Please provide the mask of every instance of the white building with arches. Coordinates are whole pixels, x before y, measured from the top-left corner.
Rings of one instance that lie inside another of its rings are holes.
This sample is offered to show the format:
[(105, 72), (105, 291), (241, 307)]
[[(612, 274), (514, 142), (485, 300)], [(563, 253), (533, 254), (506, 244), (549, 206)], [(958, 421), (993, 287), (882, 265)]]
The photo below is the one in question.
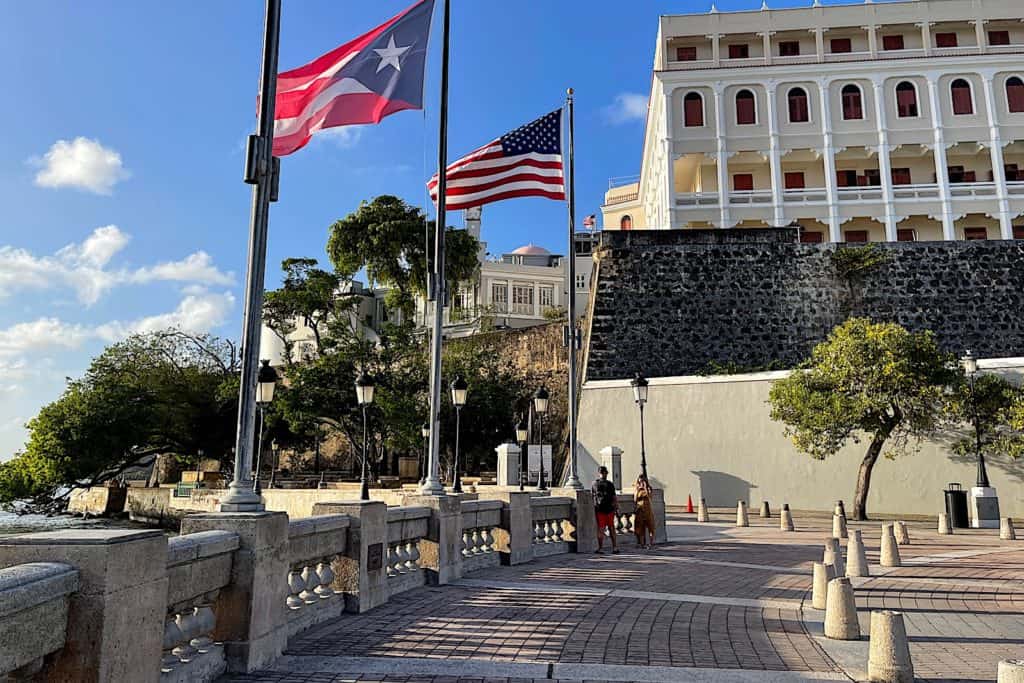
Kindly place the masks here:
[(840, 242), (981, 239), (1024, 239), (1024, 25), (1021, 0), (921, 0), (789, 9), (663, 16), (660, 20), (640, 177), (609, 187), (602, 209), (605, 229), (802, 226), (802, 240)]

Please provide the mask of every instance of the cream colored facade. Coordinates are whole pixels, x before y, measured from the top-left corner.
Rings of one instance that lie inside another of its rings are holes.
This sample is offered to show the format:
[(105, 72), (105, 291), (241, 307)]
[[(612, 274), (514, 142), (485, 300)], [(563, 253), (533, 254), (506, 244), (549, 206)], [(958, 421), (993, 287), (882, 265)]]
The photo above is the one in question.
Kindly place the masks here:
[(1001, 239), (1024, 238), (1024, 7), (1019, 0), (919, 0), (900, 2), (661, 17), (639, 181), (609, 188), (602, 208), (604, 228), (767, 227), (799, 223), (808, 241)]

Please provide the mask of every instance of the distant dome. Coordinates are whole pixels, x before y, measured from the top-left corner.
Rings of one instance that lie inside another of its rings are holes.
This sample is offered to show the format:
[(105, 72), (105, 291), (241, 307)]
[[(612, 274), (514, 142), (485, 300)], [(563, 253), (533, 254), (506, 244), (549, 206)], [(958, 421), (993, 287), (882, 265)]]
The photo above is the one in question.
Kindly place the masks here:
[(532, 243), (518, 248), (511, 252), (514, 255), (548, 256), (552, 254), (547, 249), (534, 245)]

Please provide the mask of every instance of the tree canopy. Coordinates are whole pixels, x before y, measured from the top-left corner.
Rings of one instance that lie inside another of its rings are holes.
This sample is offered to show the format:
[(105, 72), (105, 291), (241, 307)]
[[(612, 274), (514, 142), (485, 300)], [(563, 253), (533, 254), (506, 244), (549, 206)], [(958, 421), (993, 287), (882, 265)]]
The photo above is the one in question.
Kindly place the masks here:
[(859, 443), (863, 437), (870, 441), (861, 463), (854, 498), (853, 517), (859, 520), (867, 519), (867, 500), (872, 470), (880, 454), (892, 457), (913, 450), (922, 439), (936, 432), (943, 425), (946, 390), (957, 383), (959, 375), (954, 357), (939, 350), (931, 332), (913, 333), (894, 323), (852, 318), (834, 329), (827, 340), (817, 345), (808, 360), (786, 378), (773, 383), (769, 397), (772, 419), (786, 423), (785, 431), (798, 450), (819, 460), (833, 455), (848, 443)]
[(977, 374), (973, 386), (965, 379), (958, 384), (948, 396), (946, 410), (952, 434), (952, 452), (963, 457), (974, 457), (979, 444), (982, 452), (988, 457), (997, 456), (1007, 456), (1017, 458), (1024, 454), (1024, 390), (999, 376), (991, 374)]

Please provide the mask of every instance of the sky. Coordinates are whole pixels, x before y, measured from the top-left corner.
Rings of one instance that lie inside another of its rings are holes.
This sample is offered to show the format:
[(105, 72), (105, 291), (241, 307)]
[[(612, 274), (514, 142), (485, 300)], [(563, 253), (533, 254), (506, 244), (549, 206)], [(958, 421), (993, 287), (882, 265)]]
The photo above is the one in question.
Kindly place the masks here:
[[(264, 3), (254, 0), (195, 2), (39, 0), (4, 4), (0, 35), (0, 63), (5, 64), (5, 106), (0, 107), (0, 351), (0, 461), (9, 458), (25, 443), (24, 423), (60, 394), (68, 377), (79, 377), (103, 347), (132, 333), (174, 326), (239, 338), (251, 190), (241, 182), (244, 140), (254, 129)], [(710, 0), (631, 0), (542, 0), (452, 0), (449, 159), (455, 158), (561, 105), (567, 86), (576, 89), (577, 217), (597, 213), (610, 178), (638, 174), (658, 15), (708, 11)], [(284, 257), (323, 258), (328, 225), (379, 194), (395, 194), (418, 206), (427, 206), (424, 183), (436, 168), (439, 41), (434, 39), (427, 70), (425, 111), (396, 113), (377, 126), (334, 129), (282, 163), (281, 200), (271, 208), (267, 286), (275, 287)], [(411, 0), (283, 0), (280, 68), (291, 69), (373, 28), (411, 4)], [(484, 209), (483, 238), (494, 255), (531, 242), (565, 253), (566, 205), (543, 199), (521, 199), (488, 206)], [(762, 0), (718, 0), (718, 10), (758, 9)], [(770, 7), (807, 6), (812, 0), (771, 0)], [(451, 213), (448, 224), (461, 225), (461, 215)]]

